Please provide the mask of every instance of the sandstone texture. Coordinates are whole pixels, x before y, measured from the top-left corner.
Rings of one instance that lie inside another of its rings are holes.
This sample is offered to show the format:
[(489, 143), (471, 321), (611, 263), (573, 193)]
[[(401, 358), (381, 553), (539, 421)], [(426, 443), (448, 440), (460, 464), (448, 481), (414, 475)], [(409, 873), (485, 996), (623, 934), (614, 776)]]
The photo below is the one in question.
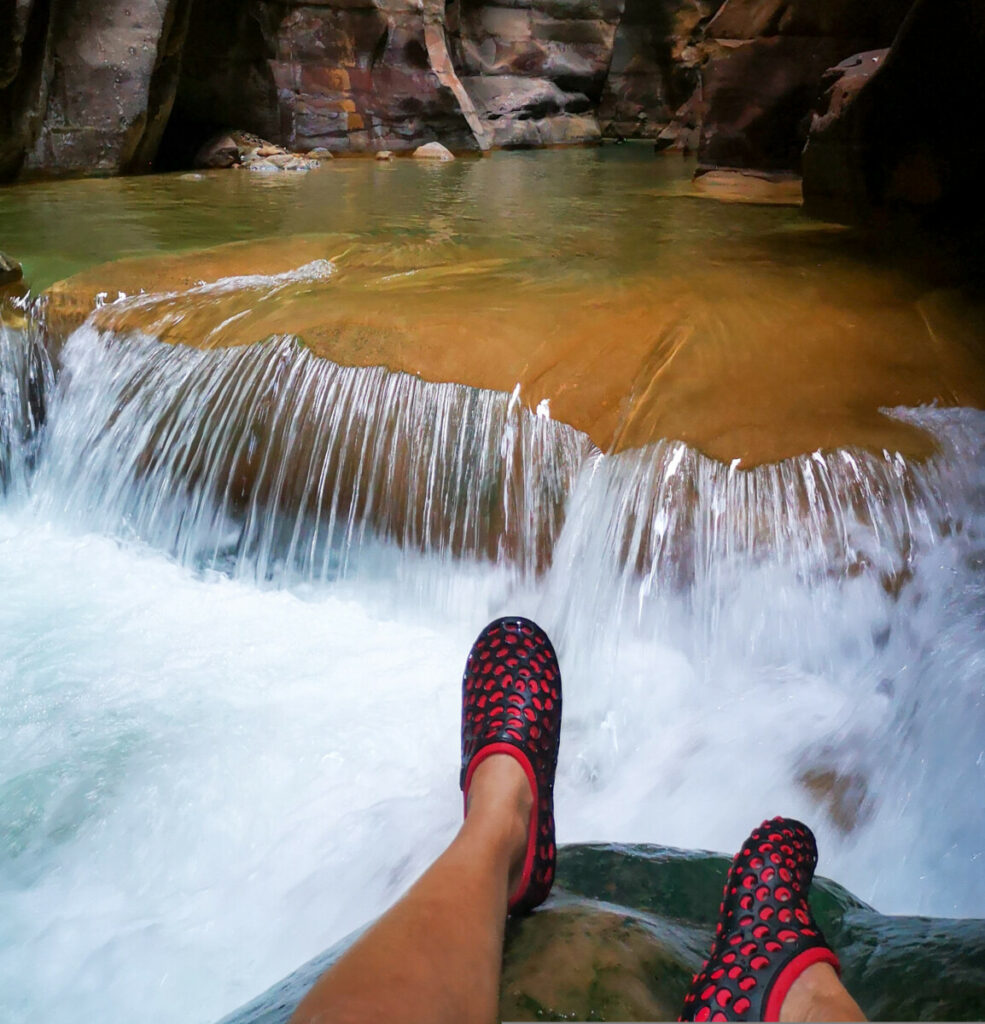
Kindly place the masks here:
[[(716, 264), (700, 264), (663, 277), (644, 272), (584, 287), (582, 279), (523, 284), (524, 251), (448, 240), (360, 241), (350, 236), (305, 235), (229, 244), (197, 252), (134, 258), (94, 267), (54, 285), (46, 292), (48, 324), (54, 338), (64, 337), (91, 315), (94, 326), (122, 334), (135, 329), (170, 343), (207, 347), (239, 346), (286, 334), (297, 335), (312, 352), (341, 365), (384, 366), (430, 381), (450, 381), (508, 393), (521, 384), (521, 397), (531, 410), (547, 398), (552, 417), (585, 431), (602, 450), (625, 450), (666, 438), (680, 439), (719, 460), (751, 466), (817, 450), (853, 446), (925, 456), (933, 448), (923, 432), (880, 411), (886, 407), (930, 404), (985, 406), (985, 377), (976, 342), (963, 325), (981, 322), (975, 307), (965, 310), (950, 294), (915, 296), (912, 279), (892, 272), (868, 274), (861, 284), (857, 266), (825, 258), (823, 235), (815, 241), (824, 276), (797, 278), (782, 270), (785, 240), (777, 238), (767, 260), (759, 248), (720, 249)], [(299, 270), (329, 261), (334, 271), (315, 282)], [(93, 309), (98, 293), (137, 297)], [(258, 292), (257, 276), (279, 276)], [(202, 282), (229, 282), (203, 291)]]
[[(973, 90), (981, 4), (903, 0), (584, 0), (5, 0), (0, 16), (0, 180), (25, 175), (114, 174), (149, 169), (232, 166), (246, 161), (215, 141), (233, 130), (254, 134), (299, 159), (311, 151), (341, 153), (411, 152), (434, 141), (457, 153), (490, 149), (593, 143), (605, 137), (652, 139), (657, 148), (697, 149), (702, 167), (797, 173), (817, 98), (827, 90), (832, 105), (817, 126), (811, 157), (815, 196), (836, 193), (839, 169), (847, 168), (850, 196), (881, 191), (920, 204), (967, 181), (961, 166), (980, 166), (981, 135), (954, 113)], [(877, 81), (865, 89), (845, 62), (856, 55), (889, 48), (911, 7), (914, 12)], [(971, 137), (970, 158), (959, 157), (957, 139)], [(863, 102), (847, 101), (851, 90), (867, 93)], [(904, 145), (915, 124), (920, 142)]]
[(700, 103), (702, 118), (699, 159), (706, 166), (774, 170), (799, 170), (810, 119), (825, 71), (854, 53), (888, 46), (906, 15), (911, 0), (877, 0), (865, 4), (844, 0), (819, 3), (814, 0), (726, 0), (706, 29), (704, 45), (707, 57), (702, 74)]
[[(615, 36), (612, 58), (599, 106), (599, 118), (605, 137), (661, 139), (668, 145), (683, 139), (683, 133), (696, 127), (695, 113), (686, 105), (699, 91), (701, 68), (706, 56), (703, 42), (706, 26), (721, 6), (723, 0), (662, 0), (626, 0), (625, 9)], [(676, 114), (680, 122), (678, 129), (666, 133)]]
[(967, 101), (980, 90), (978, 61), (985, 45), (985, 7), (956, 0), (918, 0), (889, 50), (857, 54), (833, 67), (825, 79), (826, 91), (822, 109), (813, 119), (804, 160), (804, 195), (808, 209), (821, 214), (852, 217), (877, 211), (907, 210), (919, 214), (943, 214), (952, 222), (982, 222), (985, 216), (980, 187), (981, 170), (985, 162), (985, 142), (978, 105)]

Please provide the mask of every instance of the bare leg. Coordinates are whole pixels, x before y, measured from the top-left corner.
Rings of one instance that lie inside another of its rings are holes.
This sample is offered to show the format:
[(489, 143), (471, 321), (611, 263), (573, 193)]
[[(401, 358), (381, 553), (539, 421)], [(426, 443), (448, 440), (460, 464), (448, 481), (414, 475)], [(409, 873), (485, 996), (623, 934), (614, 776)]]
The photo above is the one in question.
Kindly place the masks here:
[(290, 1024), (358, 1024), (384, 1020), (393, 1024), (487, 1024), (498, 1019), (502, 947), (508, 899), (522, 871), (533, 800), (523, 768), (509, 755), (492, 755), (476, 768), (470, 788), (467, 819), (450, 846), (413, 886), (318, 981), (296, 1010)]
[(780, 1022), (854, 1022), (866, 1020), (864, 1014), (844, 987), (832, 966), (824, 963), (809, 966), (792, 986), (781, 1007)]

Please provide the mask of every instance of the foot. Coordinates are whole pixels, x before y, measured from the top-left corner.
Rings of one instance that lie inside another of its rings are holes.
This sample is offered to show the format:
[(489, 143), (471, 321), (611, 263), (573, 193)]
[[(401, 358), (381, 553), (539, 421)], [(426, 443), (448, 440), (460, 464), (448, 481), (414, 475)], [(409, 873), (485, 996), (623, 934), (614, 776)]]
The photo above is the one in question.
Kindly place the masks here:
[(463, 678), (462, 754), (461, 784), (465, 795), (466, 813), (475, 776), (486, 760), (505, 754), (515, 761), (527, 780), (534, 807), (529, 819), (523, 863), (516, 886), (510, 890), (509, 910), (514, 913), (531, 909), (545, 900), (553, 882), (556, 856), (553, 808), (553, 788), (557, 761), (561, 715), (561, 677), (556, 655), (546, 634), (534, 623), (521, 617), (508, 617), (491, 622), (478, 636), (469, 654)]
[(715, 939), (708, 962), (694, 979), (686, 997), (682, 1019), (701, 1021), (751, 1020), (777, 1021), (795, 985), (813, 965), (825, 965), (837, 970), (838, 962), (812, 917), (807, 898), (817, 860), (816, 842), (808, 827), (792, 819), (774, 818), (753, 831), (734, 860), (726, 882)]

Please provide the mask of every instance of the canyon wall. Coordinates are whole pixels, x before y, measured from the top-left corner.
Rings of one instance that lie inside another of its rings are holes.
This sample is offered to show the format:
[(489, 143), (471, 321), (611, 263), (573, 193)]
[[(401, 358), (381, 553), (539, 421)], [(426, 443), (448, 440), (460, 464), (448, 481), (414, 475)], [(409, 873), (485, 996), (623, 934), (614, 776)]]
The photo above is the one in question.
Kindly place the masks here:
[(700, 167), (798, 173), (807, 141), (805, 194), (813, 208), (862, 208), (897, 201), (930, 207), (968, 189), (985, 159), (980, 133), (962, 113), (962, 98), (974, 92), (975, 59), (985, 41), (983, 6), (957, 0), (544, 0), (0, 0), (0, 180), (39, 175), (110, 174), (191, 166), (201, 142), (225, 128), (239, 128), (301, 153), (321, 146), (335, 152), (405, 151), (435, 140), (457, 151), (594, 142), (604, 137), (654, 139), (658, 147), (697, 148)]

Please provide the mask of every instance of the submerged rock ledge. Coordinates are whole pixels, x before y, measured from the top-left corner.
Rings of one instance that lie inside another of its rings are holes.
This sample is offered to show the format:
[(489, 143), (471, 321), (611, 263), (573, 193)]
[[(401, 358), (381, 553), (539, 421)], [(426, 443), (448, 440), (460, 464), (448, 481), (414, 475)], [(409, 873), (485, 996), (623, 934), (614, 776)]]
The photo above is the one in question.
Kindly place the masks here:
[[(559, 852), (557, 889), (542, 910), (507, 925), (500, 1009), (503, 1020), (676, 1020), (688, 982), (711, 944), (721, 890), (730, 861), (721, 855), (646, 845), (591, 844), (563, 847)], [(828, 879), (816, 879), (811, 904), (826, 937), (841, 957), (844, 981), (870, 1020), (979, 1020), (985, 1012), (985, 921), (883, 916)], [(352, 943), (355, 934), (315, 958), (244, 1007), (225, 1018), (221, 1024), (284, 1024), (313, 981)]]
[[(297, 335), (313, 353), (344, 366), (381, 366), (435, 382), (453, 382), (510, 394), (516, 385), (531, 411), (547, 399), (552, 417), (582, 430), (602, 451), (620, 451), (667, 439), (678, 439), (719, 461), (755, 466), (823, 449), (854, 447), (924, 457), (934, 446), (920, 430), (882, 413), (887, 408), (933, 404), (985, 407), (985, 369), (974, 327), (977, 314), (955, 293), (915, 290), (912, 281), (894, 272), (874, 270), (862, 285), (855, 266), (833, 263), (824, 278), (790, 275), (741, 243), (710, 261), (660, 275), (642, 272), (616, 279), (585, 275), (574, 256), (556, 278), (530, 277), (527, 248), (510, 244), (469, 245), (438, 239), (370, 243), (351, 235), (301, 235), (229, 244), (192, 253), (127, 259), (97, 266), (54, 285), (47, 292), (49, 330), (62, 339), (88, 319), (95, 328), (121, 334), (137, 330), (166, 342), (208, 348), (240, 346), (278, 335)], [(123, 296), (94, 311), (97, 296)]]

